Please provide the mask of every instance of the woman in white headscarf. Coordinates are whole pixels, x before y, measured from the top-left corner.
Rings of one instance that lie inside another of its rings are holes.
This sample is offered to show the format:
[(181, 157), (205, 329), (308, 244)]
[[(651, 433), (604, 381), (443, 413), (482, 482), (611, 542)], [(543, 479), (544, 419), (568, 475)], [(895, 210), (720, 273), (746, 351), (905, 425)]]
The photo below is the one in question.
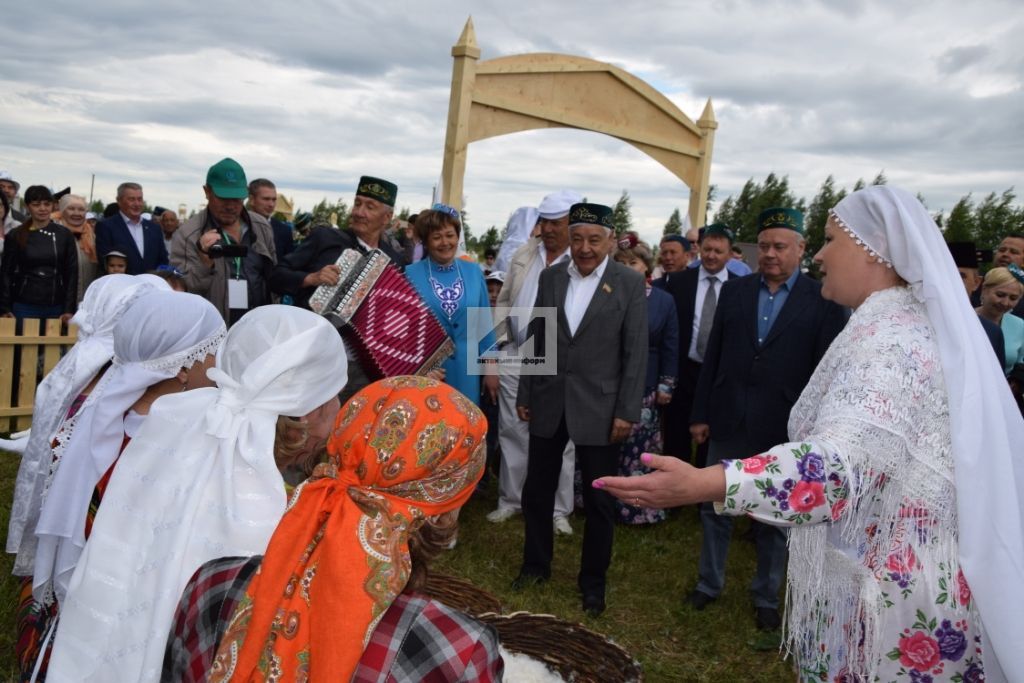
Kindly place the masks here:
[(27, 440), (16, 480), (6, 547), (8, 553), (17, 553), (13, 573), (18, 576), (31, 576), (34, 565), (36, 538), (33, 531), (38, 520), (43, 486), (48, 477), (52, 458), (52, 439), (73, 401), (100, 377), (113, 358), (113, 332), (115, 324), (130, 304), (141, 294), (154, 289), (171, 289), (163, 282), (119, 274), (107, 276), (95, 281), (88, 289), (71, 322), (78, 327), (76, 343), (37, 387), (33, 411), (32, 427)]
[(114, 332), (114, 362), (75, 415), (62, 423), (55, 436), (55, 460), (36, 530), (39, 541), (33, 575), (33, 593), (38, 601), (49, 603), (54, 596), (62, 603), (72, 572), (85, 544), (85, 524), (93, 489), (121, 453), (126, 435), (130, 438), (155, 394), (192, 388), (206, 384), (205, 366), (212, 365), (212, 357), (227, 331), (212, 305), (201, 297), (165, 291), (150, 291), (138, 297), (123, 314)]
[(787, 609), (789, 649), (795, 652), (800, 680), (1024, 681), (1024, 654), (1020, 646), (1020, 610), (1024, 602), (1024, 467), (1019, 458), (1024, 426), (993, 356), (977, 352), (988, 343), (938, 229), (920, 202), (904, 190), (878, 185), (852, 194), (832, 209), (826, 229), (826, 246), (815, 256), (824, 276), (822, 296), (856, 309), (846, 327), (826, 353), (790, 415), (789, 434), (793, 441), (752, 457), (698, 470), (678, 460), (644, 455), (656, 472), (642, 477), (601, 479), (594, 483), (624, 500), (660, 507), (712, 500), (721, 514), (747, 514), (761, 521), (791, 527)]
[(167, 637), (179, 597), (190, 576), (203, 562), (223, 556), (249, 556), (262, 553), (286, 507), (286, 488), (274, 456), (280, 415), (296, 416), (323, 443), (338, 407), (337, 395), (347, 380), (345, 351), (337, 332), (323, 317), (289, 306), (262, 306), (250, 312), (232, 327), (209, 375), (217, 387), (161, 398), (126, 450), (112, 476), (92, 528), (89, 544), (75, 573), (61, 617), (48, 677), (52, 681), (159, 681)]

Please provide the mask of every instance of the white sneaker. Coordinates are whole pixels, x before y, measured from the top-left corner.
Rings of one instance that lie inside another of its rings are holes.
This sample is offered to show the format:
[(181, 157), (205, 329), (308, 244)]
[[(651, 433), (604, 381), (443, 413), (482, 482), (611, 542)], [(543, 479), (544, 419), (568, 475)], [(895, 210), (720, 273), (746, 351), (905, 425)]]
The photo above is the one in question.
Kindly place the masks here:
[(487, 514), (486, 518), (489, 522), (496, 523), (500, 523), (504, 522), (518, 514), (517, 510), (509, 508), (497, 508), (497, 509)]
[(554, 530), (556, 534), (565, 535), (573, 535), (573, 530), (566, 516), (555, 516), (553, 519)]

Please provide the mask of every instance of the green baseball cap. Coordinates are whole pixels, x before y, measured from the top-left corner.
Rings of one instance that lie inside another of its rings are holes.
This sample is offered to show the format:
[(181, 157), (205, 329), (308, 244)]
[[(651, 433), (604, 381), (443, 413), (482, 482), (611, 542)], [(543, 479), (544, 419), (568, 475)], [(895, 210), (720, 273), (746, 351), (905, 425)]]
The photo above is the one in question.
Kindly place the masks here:
[(245, 199), (248, 195), (248, 186), (244, 171), (239, 163), (230, 158), (225, 158), (210, 167), (207, 174), (206, 183), (216, 197), (223, 199)]

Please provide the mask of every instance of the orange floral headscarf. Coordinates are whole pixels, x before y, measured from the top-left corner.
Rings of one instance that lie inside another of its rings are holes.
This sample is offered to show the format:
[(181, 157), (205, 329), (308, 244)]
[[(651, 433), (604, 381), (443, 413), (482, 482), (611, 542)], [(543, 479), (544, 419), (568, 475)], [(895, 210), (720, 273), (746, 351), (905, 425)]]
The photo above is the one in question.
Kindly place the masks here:
[(296, 489), (286, 512), (269, 543), (260, 571), (254, 576), (221, 641), (209, 681), (266, 681), (349, 680), (377, 623), (404, 588), (410, 575), (409, 535), (428, 519), (463, 506), (483, 472), (487, 423), (479, 409), (457, 390), (428, 378), (403, 376), (380, 380), (361, 391), (341, 409), (327, 447), (330, 461), (318, 466), (312, 477)]

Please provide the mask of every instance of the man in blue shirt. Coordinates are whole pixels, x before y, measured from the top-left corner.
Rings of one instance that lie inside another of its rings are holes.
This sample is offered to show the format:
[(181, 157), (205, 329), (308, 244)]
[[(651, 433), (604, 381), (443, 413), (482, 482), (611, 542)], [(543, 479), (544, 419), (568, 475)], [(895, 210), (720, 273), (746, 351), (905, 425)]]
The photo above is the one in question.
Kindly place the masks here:
[[(787, 427), (789, 412), (832, 340), (847, 322), (848, 310), (822, 298), (820, 283), (800, 273), (799, 266), (805, 250), (802, 213), (790, 208), (775, 208), (762, 212), (758, 220), (758, 273), (728, 280), (722, 284), (696, 390), (690, 421), (692, 438), (698, 443), (709, 441), (708, 466), (727, 459), (748, 457), (788, 440)], [(786, 560), (786, 536), (781, 528), (756, 524), (757, 573), (750, 587), (758, 628), (774, 631), (780, 627), (779, 596)], [(699, 610), (716, 599), (724, 587), (726, 558), (733, 518), (716, 515), (710, 505), (701, 509), (703, 535), (698, 584), (687, 600)]]

